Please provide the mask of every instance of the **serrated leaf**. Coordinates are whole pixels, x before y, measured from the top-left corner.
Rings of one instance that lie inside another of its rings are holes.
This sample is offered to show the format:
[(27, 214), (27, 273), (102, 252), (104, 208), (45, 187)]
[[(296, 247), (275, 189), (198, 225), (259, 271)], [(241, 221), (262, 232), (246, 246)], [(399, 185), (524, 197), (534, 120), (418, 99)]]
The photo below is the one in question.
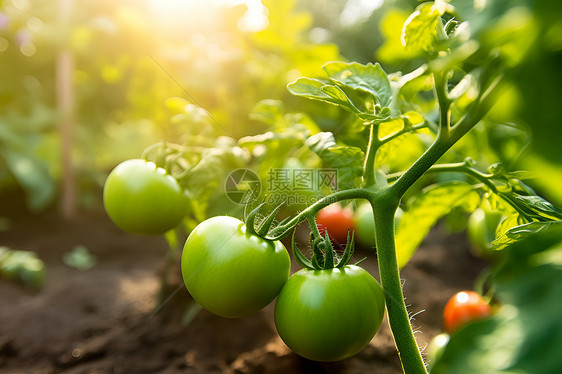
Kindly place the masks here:
[(509, 229), (494, 241), (492, 242), (492, 246), (494, 250), (502, 250), (511, 245), (515, 243), (525, 239), (536, 233), (547, 230), (553, 225), (558, 226), (562, 226), (562, 221), (552, 221), (548, 222), (533, 222), (513, 227)]
[(407, 48), (415, 50), (422, 50), (428, 52), (432, 52), (434, 49), (434, 43), (437, 38), (437, 27), (439, 19), (441, 15), (439, 9), (432, 3), (423, 3), (417, 8), (415, 12), (411, 14), (404, 24), (401, 37), (402, 44)]
[(407, 205), (409, 210), (405, 211), (397, 227), (396, 240), (396, 246), (398, 263), (401, 268), (406, 265), (421, 243), (438, 220), (446, 215), (455, 207), (461, 206), (468, 211), (475, 210), (480, 201), (480, 197), (470, 184), (462, 182), (449, 182), (430, 186), (422, 191), (420, 195)]
[(369, 63), (365, 65), (355, 62), (350, 63), (340, 62), (331, 62), (323, 66), (323, 68), (331, 80), (345, 86), (371, 94), (382, 108), (389, 107), (392, 99), (392, 92), (389, 77), (378, 63), (375, 64)]
[(355, 179), (361, 176), (363, 171), (364, 155), (363, 151), (359, 147), (343, 146), (338, 146), (335, 141), (334, 135), (329, 132), (322, 132), (310, 137), (305, 144), (323, 160), (326, 166), (337, 170), (337, 185), (338, 189), (346, 189), (355, 187)]
[(293, 95), (305, 97), (311, 99), (323, 101), (335, 105), (339, 106), (348, 111), (355, 113), (360, 113), (359, 109), (352, 104), (343, 99), (337, 97), (333, 97), (323, 90), (324, 87), (335, 87), (332, 85), (328, 85), (321, 81), (316, 79), (306, 78), (300, 78), (287, 86), (289, 90)]
[[(366, 122), (383, 121), (388, 119), (390, 115), (390, 111), (387, 107), (374, 106), (375, 102), (379, 100), (368, 91), (359, 89), (339, 83), (331, 83), (309, 78), (300, 78), (287, 86), (290, 92), (295, 95), (325, 102), (339, 107), (349, 112), (354, 114), (359, 118)], [(378, 112), (374, 113), (376, 108), (378, 108)]]

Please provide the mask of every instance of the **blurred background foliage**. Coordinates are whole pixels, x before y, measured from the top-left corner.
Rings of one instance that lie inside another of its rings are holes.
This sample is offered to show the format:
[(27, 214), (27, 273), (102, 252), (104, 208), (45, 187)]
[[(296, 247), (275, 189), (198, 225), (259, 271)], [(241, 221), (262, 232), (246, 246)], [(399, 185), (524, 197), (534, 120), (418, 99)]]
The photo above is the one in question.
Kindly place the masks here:
[[(56, 62), (63, 50), (72, 54), (73, 124), (71, 161), (78, 187), (79, 204), (86, 207), (100, 204), (99, 189), (109, 169), (124, 159), (139, 157), (145, 147), (159, 141), (181, 142), (189, 135), (241, 137), (265, 132), (268, 125), (249, 116), (256, 104), (264, 99), (282, 100), (288, 112), (304, 112), (314, 120), (322, 131), (335, 131), (337, 140), (353, 145), (362, 142), (352, 133), (338, 130), (349, 116), (336, 108), (292, 97), (285, 86), (300, 76), (324, 76), (320, 66), (327, 61), (342, 60), (381, 63), (386, 72), (409, 72), (424, 62), (424, 56), (414, 50), (405, 50), (400, 41), (402, 24), (419, 3), (414, 0), (270, 0), (258, 1), (124, 0), (117, 2), (106, 0), (0, 0), (0, 54), (2, 81), (0, 88), (0, 192), (22, 187), (31, 209), (40, 210), (50, 205), (61, 194), (59, 185), (63, 176), (60, 128), (61, 112), (57, 103)], [(462, 5), (472, 1), (451, 1), (461, 15), (482, 20), (475, 38), (482, 45), (497, 45), (497, 39), (505, 40), (500, 52), (512, 59), (508, 79), (499, 102), (487, 122), (473, 130), (447, 157), (454, 161), (469, 154), (485, 167), (499, 161), (507, 162), (511, 168), (522, 167), (535, 171), (539, 177), (532, 183), (546, 196), (560, 204), (562, 199), (559, 187), (562, 182), (560, 139), (558, 104), (560, 100), (562, 35), (561, 4), (544, 0), (528, 0), (510, 8), (500, 1), (489, 1), (491, 5), (479, 14), (472, 14), (474, 8)], [(422, 152), (424, 144), (423, 134), (387, 152), (400, 154), (398, 166), (405, 165)], [(193, 104), (179, 117), (170, 97), (181, 97)], [(421, 80), (412, 89), (431, 93), (431, 82)], [(527, 127), (533, 129), (534, 147), (528, 148)], [(67, 23), (61, 18), (64, 6), (70, 7)]]

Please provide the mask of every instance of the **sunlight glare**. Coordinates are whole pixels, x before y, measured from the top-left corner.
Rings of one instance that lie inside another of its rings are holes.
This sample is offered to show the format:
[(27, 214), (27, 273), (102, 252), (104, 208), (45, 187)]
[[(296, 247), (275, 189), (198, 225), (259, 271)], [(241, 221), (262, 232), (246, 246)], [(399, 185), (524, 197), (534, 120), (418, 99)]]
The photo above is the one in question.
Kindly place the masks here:
[(268, 24), (267, 9), (259, 0), (212, 0), (208, 1), (192, 0), (148, 0), (149, 7), (150, 11), (158, 21), (165, 23), (176, 22), (185, 22), (189, 16), (197, 15), (197, 22), (201, 22), (203, 18), (209, 21), (213, 18), (212, 10), (221, 7), (230, 7), (242, 4), (247, 5), (247, 10), (240, 19), (238, 25), (239, 29), (243, 31), (254, 32), (260, 31), (266, 28)]

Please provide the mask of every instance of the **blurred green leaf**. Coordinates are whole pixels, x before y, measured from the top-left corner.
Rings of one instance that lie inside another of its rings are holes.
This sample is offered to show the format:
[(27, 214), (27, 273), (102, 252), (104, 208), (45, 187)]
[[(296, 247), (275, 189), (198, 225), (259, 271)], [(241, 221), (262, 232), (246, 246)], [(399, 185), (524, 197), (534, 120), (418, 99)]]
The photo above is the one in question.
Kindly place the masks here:
[(360, 148), (348, 146), (338, 146), (335, 141), (334, 134), (327, 132), (322, 132), (312, 136), (306, 141), (306, 145), (321, 158), (327, 167), (337, 169), (337, 186), (339, 190), (347, 189), (356, 187), (356, 179), (362, 176), (364, 157), (364, 153)]
[(441, 13), (434, 3), (424, 3), (419, 5), (415, 12), (411, 14), (404, 24), (401, 37), (402, 43), (406, 48), (415, 49), (420, 49), (427, 52), (434, 52), (434, 43), (437, 38), (437, 28)]
[(506, 231), (492, 243), (494, 250), (502, 250), (511, 245), (515, 243), (523, 240), (539, 232), (547, 230), (552, 226), (562, 226), (562, 221), (550, 221), (548, 222), (534, 222), (528, 223), (521, 225), (516, 226)]
[(86, 247), (82, 245), (76, 245), (71, 251), (64, 254), (62, 258), (63, 262), (68, 266), (80, 270), (88, 270), (92, 268), (96, 265), (97, 261), (96, 257), (90, 253)]
[(39, 288), (43, 285), (45, 277), (45, 267), (43, 261), (37, 257), (36, 253), (29, 251), (13, 250), (7, 247), (0, 247), (0, 276), (10, 279), (18, 279), (23, 282), (26, 286), (33, 288)]
[(282, 101), (278, 100), (265, 99), (260, 101), (254, 105), (250, 114), (251, 119), (257, 120), (272, 126), (282, 121), (284, 113), (284, 105)]
[(480, 201), (480, 196), (474, 189), (472, 185), (462, 182), (448, 182), (430, 186), (425, 189), (415, 198), (407, 204), (407, 209), (404, 213), (397, 228), (396, 237), (396, 246), (398, 263), (401, 268), (406, 265), (430, 230), (437, 222), (441, 218), (450, 213), (453, 208), (457, 207), (461, 207), (467, 211), (473, 211), (478, 205)]
[(50, 175), (47, 165), (42, 161), (24, 153), (18, 153), (5, 149), (0, 151), (1, 156), (4, 158), (10, 171), (14, 177), (26, 192), (26, 198), (29, 208), (33, 210), (39, 210), (45, 207), (54, 200), (56, 191), (55, 182)]
[(539, 196), (533, 195), (523, 195), (517, 194), (513, 192), (507, 195), (514, 199), (518, 206), (539, 216), (547, 219), (556, 220), (562, 219), (562, 211), (551, 204), (550, 202)]

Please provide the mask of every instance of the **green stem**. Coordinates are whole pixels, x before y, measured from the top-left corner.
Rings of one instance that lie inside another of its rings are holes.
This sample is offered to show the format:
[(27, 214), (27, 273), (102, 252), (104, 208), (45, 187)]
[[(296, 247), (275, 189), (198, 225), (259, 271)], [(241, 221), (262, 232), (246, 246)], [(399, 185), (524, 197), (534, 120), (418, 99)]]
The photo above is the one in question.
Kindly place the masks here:
[(380, 140), (380, 145), (382, 145), (394, 140), (395, 139), (405, 134), (415, 132), (424, 128), (427, 128), (428, 126), (427, 122), (425, 122), (420, 124), (411, 126), (412, 127), (406, 127), (401, 130), (386, 137)]
[(469, 166), (465, 161), (461, 163), (441, 164), (432, 166), (427, 172), (460, 172), (468, 175), (476, 179), (490, 189), (495, 194), (501, 198), (515, 209), (519, 214), (530, 222), (532, 222), (534, 217), (529, 216), (526, 212), (522, 210), (516, 202), (507, 195), (498, 191), (497, 186), (493, 183), (491, 179), (494, 175), (490, 174), (485, 174)]
[(435, 87), (435, 93), (438, 101), (440, 112), (440, 125), (439, 134), (441, 139), (448, 139), (449, 135), (450, 127), (450, 109), (451, 101), (449, 97), (448, 98), (447, 87), (448, 81), (447, 77), (448, 71), (442, 71), (438, 73), (434, 73)]
[(378, 137), (378, 132), (379, 124), (371, 124), (370, 127), (370, 131), (369, 142), (365, 159), (363, 174), (363, 183), (364, 187), (369, 187), (374, 186), (376, 182), (375, 171), (375, 164), (376, 154), (381, 143)]
[(322, 198), (306, 208), (293, 218), (282, 225), (275, 227), (273, 236), (267, 236), (267, 239), (274, 240), (280, 240), (287, 236), (293, 228), (308, 217), (316, 215), (318, 211), (330, 205), (339, 201), (353, 199), (368, 199), (372, 197), (373, 193), (372, 189), (362, 188), (353, 189), (338, 191)]
[(413, 333), (403, 295), (396, 253), (394, 233), (394, 217), (399, 201), (394, 195), (390, 194), (391, 190), (387, 188), (376, 194), (374, 198), (369, 200), (374, 212), (375, 234), (379, 271), (382, 285), (384, 289), (389, 322), (394, 339), (402, 365), (404, 373), (409, 374), (419, 373), (426, 374), (425, 366)]

